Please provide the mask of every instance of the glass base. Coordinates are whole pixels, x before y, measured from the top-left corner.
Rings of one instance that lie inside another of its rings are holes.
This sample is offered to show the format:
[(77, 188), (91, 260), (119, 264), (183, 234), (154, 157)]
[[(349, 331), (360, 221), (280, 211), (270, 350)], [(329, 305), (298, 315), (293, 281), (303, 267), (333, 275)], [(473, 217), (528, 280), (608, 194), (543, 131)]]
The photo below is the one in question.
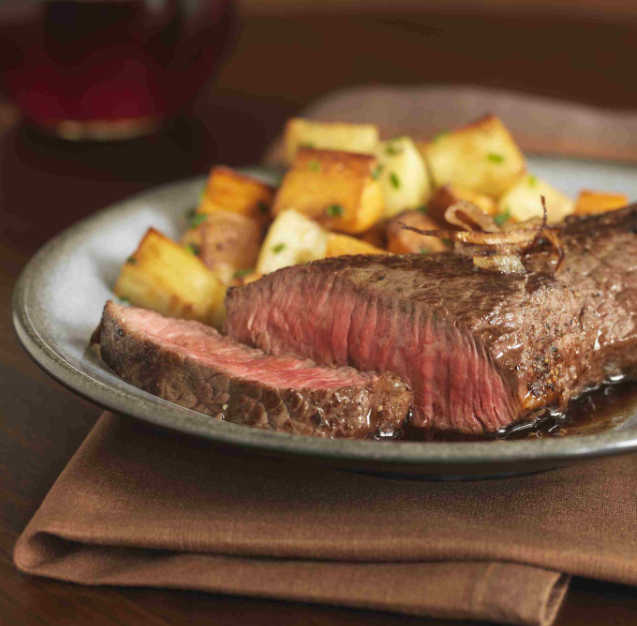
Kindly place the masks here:
[(94, 141), (116, 141), (125, 140), (152, 134), (162, 126), (164, 118), (158, 115), (133, 118), (124, 118), (112, 120), (95, 120), (87, 121), (65, 120), (46, 126), (46, 131), (66, 140), (75, 141), (89, 140)]

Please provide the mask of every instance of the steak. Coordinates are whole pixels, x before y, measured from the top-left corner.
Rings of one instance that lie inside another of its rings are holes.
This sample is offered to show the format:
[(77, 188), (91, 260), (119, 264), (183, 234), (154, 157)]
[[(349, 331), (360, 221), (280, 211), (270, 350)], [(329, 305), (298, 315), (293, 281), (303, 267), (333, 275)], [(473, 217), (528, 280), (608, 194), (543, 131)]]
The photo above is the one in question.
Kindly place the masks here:
[(93, 340), (98, 342), (102, 359), (119, 376), (145, 391), (193, 410), (232, 422), (272, 430), (331, 438), (362, 438), (368, 436), (390, 436), (397, 433), (409, 413), (411, 395), (404, 383), (394, 374), (361, 373), (349, 367), (320, 367), (308, 360), (269, 356), (258, 350), (241, 345), (200, 323), (166, 318), (153, 312), (107, 302), (103, 313), (101, 325)]
[(526, 273), (502, 274), (475, 268), (471, 259), (451, 253), (426, 255), (338, 257), (282, 269), (242, 288), (231, 289), (226, 299), (228, 335), (273, 355), (292, 355), (326, 365), (350, 365), (365, 371), (393, 372), (406, 382), (414, 393), (413, 424), (422, 428), (478, 434), (494, 432), (514, 422), (531, 418), (548, 406), (564, 407), (570, 398), (590, 387), (631, 373), (637, 362), (637, 332), (634, 321), (637, 308), (637, 205), (598, 216), (569, 220), (559, 232), (566, 258), (558, 272), (555, 252), (544, 242), (525, 257)]

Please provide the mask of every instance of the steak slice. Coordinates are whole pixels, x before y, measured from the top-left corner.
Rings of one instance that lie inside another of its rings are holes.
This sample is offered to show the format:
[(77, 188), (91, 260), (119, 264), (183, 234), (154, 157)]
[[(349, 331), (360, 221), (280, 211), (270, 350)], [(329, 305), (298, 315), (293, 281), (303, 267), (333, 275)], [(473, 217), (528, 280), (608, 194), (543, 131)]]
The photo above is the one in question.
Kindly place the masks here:
[(244, 287), (231, 290), (227, 297), (227, 332), (233, 338), (275, 355), (289, 354), (322, 364), (351, 365), (365, 371), (394, 372), (414, 391), (414, 425), (444, 431), (478, 434), (497, 430), (551, 405), (563, 406), (583, 389), (628, 373), (637, 363), (637, 333), (635, 325), (637, 306), (637, 205), (611, 213), (570, 221), (560, 230), (566, 260), (556, 273), (556, 256), (546, 243), (525, 258), (527, 273), (501, 274), (474, 268), (472, 259), (449, 253), (426, 255), (339, 257), (280, 270)]
[(394, 374), (361, 373), (350, 367), (320, 367), (308, 360), (269, 356), (258, 350), (241, 345), (200, 323), (167, 318), (150, 311), (118, 305), (110, 301), (105, 306), (98, 338), (102, 360), (119, 376), (141, 389), (190, 409), (232, 422), (272, 430), (331, 438), (362, 438), (368, 436), (389, 436), (398, 432), (409, 412), (411, 395), (404, 383)]

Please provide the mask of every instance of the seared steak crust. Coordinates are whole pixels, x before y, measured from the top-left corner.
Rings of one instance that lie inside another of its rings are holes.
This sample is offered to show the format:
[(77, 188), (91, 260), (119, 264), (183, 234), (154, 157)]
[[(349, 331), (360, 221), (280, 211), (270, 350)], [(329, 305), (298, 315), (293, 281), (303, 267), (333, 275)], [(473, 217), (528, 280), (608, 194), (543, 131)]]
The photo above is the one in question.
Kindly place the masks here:
[(492, 432), (549, 405), (565, 406), (569, 399), (588, 387), (630, 372), (637, 362), (637, 332), (634, 324), (637, 307), (637, 205), (599, 216), (569, 221), (560, 233), (566, 256), (562, 268), (555, 273), (556, 258), (549, 246), (541, 246), (526, 258), (527, 273), (505, 275), (474, 268), (472, 260), (454, 254), (339, 257), (281, 270), (239, 289), (230, 290), (226, 302), (228, 315), (227, 332), (231, 337), (275, 355), (290, 354), (324, 364), (352, 365), (364, 370), (393, 371), (409, 384), (414, 394), (414, 424), (429, 428), (474, 433)]
[(235, 423), (284, 432), (332, 438), (361, 438), (371, 435), (389, 435), (399, 430), (409, 412), (411, 395), (404, 383), (394, 374), (362, 374), (350, 368), (317, 367), (313, 362), (267, 356), (254, 349), (242, 346), (197, 322), (168, 319), (149, 311), (124, 307), (109, 301), (105, 307), (98, 336), (102, 360), (117, 374), (134, 385), (152, 394), (196, 411)]

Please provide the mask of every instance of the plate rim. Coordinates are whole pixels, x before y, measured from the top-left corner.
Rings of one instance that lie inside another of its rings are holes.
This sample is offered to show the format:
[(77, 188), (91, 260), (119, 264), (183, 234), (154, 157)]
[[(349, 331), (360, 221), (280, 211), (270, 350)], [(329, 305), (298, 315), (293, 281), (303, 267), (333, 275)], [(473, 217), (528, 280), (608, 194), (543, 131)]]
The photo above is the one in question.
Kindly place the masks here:
[[(55, 258), (56, 250), (114, 212), (124, 212), (142, 200), (152, 203), (153, 199), (180, 185), (187, 187), (202, 183), (205, 175), (167, 183), (139, 193), (106, 207), (71, 225), (41, 247), (22, 270), (12, 293), (12, 315), (14, 328), (21, 344), (27, 353), (46, 373), (75, 393), (109, 410), (134, 417), (160, 426), (223, 443), (265, 452), (289, 454), (338, 462), (368, 462), (373, 465), (406, 466), (421, 470), (429, 466), (482, 466), (486, 470), (491, 466), (512, 466), (523, 464), (570, 464), (577, 461), (637, 451), (637, 432), (632, 436), (626, 431), (609, 431), (602, 433), (561, 438), (503, 442), (385, 442), (350, 440), (333, 440), (275, 432), (209, 419), (204, 421), (201, 414), (149, 394), (123, 381), (116, 385), (83, 372), (56, 351), (47, 340), (48, 334), (32, 313), (38, 298), (29, 289), (36, 278), (42, 274)], [(252, 167), (251, 171), (267, 173), (269, 168)]]

